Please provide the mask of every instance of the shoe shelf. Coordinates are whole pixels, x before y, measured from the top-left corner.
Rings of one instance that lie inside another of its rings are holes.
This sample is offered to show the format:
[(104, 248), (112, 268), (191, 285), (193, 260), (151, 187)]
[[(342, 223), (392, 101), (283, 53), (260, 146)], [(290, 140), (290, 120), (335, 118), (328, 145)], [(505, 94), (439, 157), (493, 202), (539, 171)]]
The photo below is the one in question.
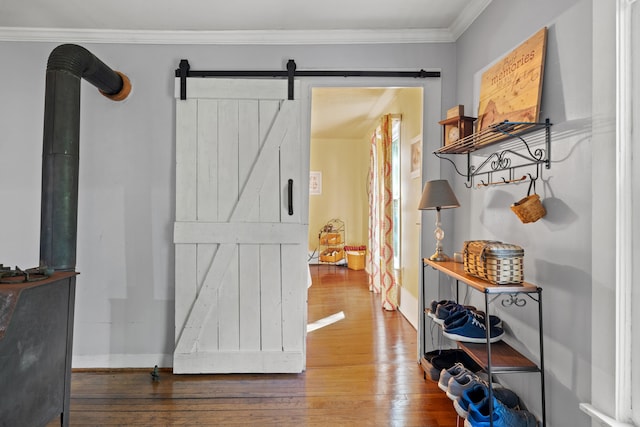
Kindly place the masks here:
[[(464, 351), (477, 363), (482, 367), (491, 379), (493, 374), (500, 374), (520, 372), (532, 372), (540, 374), (542, 422), (542, 427), (546, 427), (545, 387), (544, 378), (544, 357), (542, 319), (542, 289), (534, 284), (524, 282), (520, 284), (502, 285), (496, 285), (479, 278), (467, 274), (464, 270), (463, 264), (451, 261), (438, 262), (423, 258), (422, 287), (420, 291), (420, 310), (423, 314), (422, 318), (420, 336), (420, 345), (421, 359), (419, 363), (423, 368), (427, 365), (423, 359), (427, 340), (426, 331), (428, 330), (426, 322), (432, 320), (428, 315), (427, 302), (424, 297), (426, 293), (425, 268), (430, 267), (456, 280), (456, 299), (459, 303), (459, 289), (461, 283), (484, 295), (484, 306), (487, 335), (489, 334), (489, 312), (490, 304), (501, 296), (507, 297), (502, 300), (502, 305), (506, 307), (514, 305), (520, 307), (526, 305), (527, 301), (523, 296), (527, 296), (537, 303), (538, 313), (539, 347), (539, 363), (534, 362), (503, 341), (491, 343), (489, 339), (484, 343), (457, 342), (458, 347)], [(490, 379), (489, 384), (490, 394), (492, 389)]]
[(482, 344), (458, 342), (458, 347), (465, 351), (472, 359), (486, 370), (491, 369), (491, 373), (524, 372), (538, 372), (538, 366), (532, 361), (507, 344), (502, 341), (491, 343), (491, 366), (488, 362), (488, 355), (486, 345)]

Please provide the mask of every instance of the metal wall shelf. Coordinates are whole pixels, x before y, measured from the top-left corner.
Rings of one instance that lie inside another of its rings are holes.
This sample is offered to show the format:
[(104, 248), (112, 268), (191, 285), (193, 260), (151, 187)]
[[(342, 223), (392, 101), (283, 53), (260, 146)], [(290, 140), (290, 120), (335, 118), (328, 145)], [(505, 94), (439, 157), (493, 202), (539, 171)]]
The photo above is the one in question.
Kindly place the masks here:
[[(546, 169), (550, 169), (550, 128), (552, 124), (547, 118), (544, 122), (512, 122), (506, 121), (492, 125), (481, 131), (442, 147), (434, 152), (437, 157), (449, 161), (454, 167), (456, 173), (467, 178), (465, 185), (469, 188), (473, 187), (478, 178), (483, 177), (477, 185), (482, 186), (520, 182), (527, 179), (536, 180), (540, 175), (542, 164)], [(476, 166), (472, 164), (471, 154), (477, 151), (498, 143), (504, 143), (513, 139), (520, 140), (521, 146), (501, 149), (492, 153)], [(544, 148), (539, 148), (532, 150), (530, 144), (522, 137), (537, 131), (544, 131)], [(465, 172), (460, 171), (453, 160), (446, 155), (467, 154), (467, 165)], [(523, 174), (517, 171), (525, 167)], [(531, 174), (535, 171), (535, 176)]]

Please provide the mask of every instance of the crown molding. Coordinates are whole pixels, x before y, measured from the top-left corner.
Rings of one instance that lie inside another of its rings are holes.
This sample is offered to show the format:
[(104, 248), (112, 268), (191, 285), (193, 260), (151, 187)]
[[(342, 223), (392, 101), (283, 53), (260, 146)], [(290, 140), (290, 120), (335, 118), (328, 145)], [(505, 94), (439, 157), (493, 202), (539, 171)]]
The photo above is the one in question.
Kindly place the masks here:
[(318, 44), (377, 44), (438, 43), (455, 42), (450, 29), (413, 29), (391, 30), (266, 30), (194, 31), (162, 31), (71, 29), (13, 27), (0, 27), (0, 41), (79, 43), (151, 44), (166, 45), (180, 45), (184, 44), (195, 45), (219, 44), (228, 45), (305, 45)]
[(456, 40), (463, 34), (476, 19), (486, 8), (490, 4), (492, 0), (477, 0), (468, 3), (467, 7), (466, 7), (449, 28), (451, 34), (453, 39)]

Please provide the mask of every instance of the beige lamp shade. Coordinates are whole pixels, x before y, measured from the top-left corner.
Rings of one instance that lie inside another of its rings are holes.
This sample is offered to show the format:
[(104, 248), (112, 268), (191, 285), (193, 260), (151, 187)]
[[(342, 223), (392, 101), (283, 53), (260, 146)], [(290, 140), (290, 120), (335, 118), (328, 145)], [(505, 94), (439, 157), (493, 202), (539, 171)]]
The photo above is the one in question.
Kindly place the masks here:
[(456, 197), (447, 180), (433, 180), (425, 183), (421, 199), (418, 208), (420, 210), (446, 209), (459, 207), (460, 205)]

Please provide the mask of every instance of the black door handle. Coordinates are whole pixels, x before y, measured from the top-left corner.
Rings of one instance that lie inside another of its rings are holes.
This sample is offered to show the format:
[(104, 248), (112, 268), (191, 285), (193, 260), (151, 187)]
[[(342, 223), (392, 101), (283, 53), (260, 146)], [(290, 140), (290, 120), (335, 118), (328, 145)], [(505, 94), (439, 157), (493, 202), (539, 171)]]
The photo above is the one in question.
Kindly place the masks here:
[(289, 179), (288, 182), (288, 213), (290, 216), (293, 215), (293, 179)]

